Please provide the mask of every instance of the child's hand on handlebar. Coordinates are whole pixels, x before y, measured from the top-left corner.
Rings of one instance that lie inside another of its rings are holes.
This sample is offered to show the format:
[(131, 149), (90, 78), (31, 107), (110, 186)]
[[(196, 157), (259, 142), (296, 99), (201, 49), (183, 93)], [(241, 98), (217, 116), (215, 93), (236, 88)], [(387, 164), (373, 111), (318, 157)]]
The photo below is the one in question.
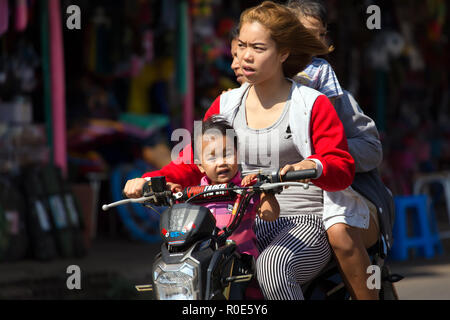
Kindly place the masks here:
[(182, 190), (182, 189), (181, 185), (169, 182), (166, 183), (168, 184), (166, 184), (168, 188), (173, 193), (181, 192)]
[[(304, 160), (296, 164), (288, 165), (287, 165), (281, 170), (280, 171), (280, 175), (282, 176), (286, 174), (287, 172), (292, 171), (304, 170), (313, 169), (317, 169), (317, 166), (315, 162), (311, 160)], [(310, 179), (302, 179), (304, 180), (299, 180), (299, 182), (307, 184), (312, 180)]]
[(138, 198), (142, 197), (143, 193), (142, 191), (144, 184), (147, 181), (143, 178), (137, 178), (135, 179), (129, 180), (127, 181), (123, 191), (126, 197), (131, 198)]
[(241, 184), (244, 188), (245, 187), (249, 186), (253, 184), (252, 181), (256, 179), (257, 179), (258, 175), (256, 174), (249, 174), (242, 179)]

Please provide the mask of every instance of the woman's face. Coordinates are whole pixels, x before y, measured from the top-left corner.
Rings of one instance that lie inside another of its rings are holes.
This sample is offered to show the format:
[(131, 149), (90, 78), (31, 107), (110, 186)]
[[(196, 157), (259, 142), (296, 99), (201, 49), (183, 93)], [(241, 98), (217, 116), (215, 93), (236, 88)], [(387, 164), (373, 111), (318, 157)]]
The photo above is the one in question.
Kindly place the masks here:
[(252, 22), (250, 23), (244, 23), (240, 29), (240, 31), (237, 54), (240, 66), (245, 78), (252, 84), (256, 84), (266, 81), (275, 76), (283, 76), (282, 64), (287, 58), (289, 53), (281, 54), (278, 50), (275, 42), (271, 37), (268, 29), (258, 22)]

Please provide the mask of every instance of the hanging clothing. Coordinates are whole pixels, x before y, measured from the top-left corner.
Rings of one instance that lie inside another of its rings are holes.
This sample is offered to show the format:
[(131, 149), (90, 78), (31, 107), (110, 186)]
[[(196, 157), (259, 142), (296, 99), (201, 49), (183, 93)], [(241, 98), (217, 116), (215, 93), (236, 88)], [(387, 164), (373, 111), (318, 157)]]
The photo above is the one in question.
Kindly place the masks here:
[(20, 32), (25, 30), (27, 26), (28, 18), (28, 13), (27, 0), (16, 0), (15, 22), (15, 30)]
[(0, 0), (0, 36), (7, 32), (8, 28), (9, 18), (9, 7), (8, 0)]

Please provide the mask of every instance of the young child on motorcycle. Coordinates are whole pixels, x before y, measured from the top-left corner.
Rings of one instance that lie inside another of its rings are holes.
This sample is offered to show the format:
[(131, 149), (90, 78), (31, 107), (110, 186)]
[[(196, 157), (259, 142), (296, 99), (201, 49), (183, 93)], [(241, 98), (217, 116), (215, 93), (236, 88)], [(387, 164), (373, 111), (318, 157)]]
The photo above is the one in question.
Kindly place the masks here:
[[(200, 171), (205, 174), (201, 181), (201, 185), (213, 185), (231, 183), (242, 186), (248, 186), (256, 178), (256, 174), (247, 175), (242, 180), (237, 159), (237, 137), (232, 127), (223, 119), (219, 116), (214, 116), (202, 123), (202, 133), (193, 139), (194, 152)], [(272, 221), (277, 219), (280, 211), (279, 206), (274, 194), (266, 193), (260, 195), (256, 195), (251, 201), (246, 213), (239, 226), (228, 239), (235, 240), (239, 252), (258, 258), (258, 252), (256, 242), (256, 236), (253, 230), (256, 214), (262, 219), (266, 221)], [(234, 200), (229, 201), (217, 201), (201, 204), (209, 209), (216, 219), (216, 224), (218, 228), (224, 228), (229, 222), (233, 208)], [(168, 182), (167, 184), (170, 188), (172, 192), (178, 192), (182, 190), (180, 185)]]
[[(233, 128), (223, 119), (219, 116), (213, 116), (202, 123), (202, 131), (200, 135), (194, 137), (192, 143), (194, 150), (194, 159), (200, 162), (198, 166), (201, 172), (205, 174), (201, 181), (201, 185), (213, 185), (231, 183), (245, 187), (250, 185), (257, 175), (249, 174), (242, 179), (237, 159), (237, 137)], [(273, 221), (277, 219), (281, 210), (273, 193), (263, 193), (253, 197), (239, 226), (228, 239), (235, 241), (238, 252), (242, 254), (242, 259), (238, 262), (239, 266), (250, 268), (252, 256), (255, 260), (259, 255), (254, 227), (256, 214), (265, 221)], [(234, 200), (229, 201), (213, 201), (202, 205), (209, 209), (216, 219), (216, 227), (221, 228), (226, 227), (230, 221), (233, 208)], [(231, 285), (232, 296), (239, 299), (259, 300), (263, 298), (256, 279), (250, 282), (236, 283)], [(181, 185), (167, 182), (172, 192), (178, 192), (182, 190)]]

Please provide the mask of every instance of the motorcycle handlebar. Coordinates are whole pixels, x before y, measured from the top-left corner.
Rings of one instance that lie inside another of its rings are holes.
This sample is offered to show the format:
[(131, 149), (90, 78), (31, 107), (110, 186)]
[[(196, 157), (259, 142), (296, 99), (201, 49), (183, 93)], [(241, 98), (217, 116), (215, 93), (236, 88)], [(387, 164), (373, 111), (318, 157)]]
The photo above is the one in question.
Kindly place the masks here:
[(308, 179), (313, 179), (317, 177), (317, 170), (315, 169), (310, 169), (306, 170), (290, 171), (283, 176), (280, 176), (278, 173), (279, 178), (279, 182), (288, 182), (301, 180)]
[[(282, 182), (292, 182), (300, 180), (317, 178), (317, 169), (310, 169), (306, 170), (290, 171), (280, 177), (279, 170), (269, 175), (260, 174), (260, 177), (265, 181), (263, 189), (267, 190), (272, 189), (269, 184), (282, 184)], [(112, 207), (129, 203), (143, 203), (152, 199), (156, 205), (160, 197), (165, 198), (171, 197), (175, 200), (180, 200), (187, 201), (190, 197), (186, 199), (183, 193), (178, 193), (172, 194), (167, 190), (162, 192), (150, 193), (153, 195), (149, 197), (144, 196), (138, 199), (126, 199), (102, 206), (102, 209), (105, 211)], [(225, 189), (219, 189), (215, 190), (203, 190), (201, 194), (205, 193), (223, 192)], [(148, 191), (154, 187), (150, 182), (146, 182), (144, 191)], [(163, 184), (165, 187), (165, 179), (160, 181), (157, 186), (156, 189), (164, 190), (162, 186)], [(241, 187), (234, 187), (228, 186), (232, 188), (226, 188), (230, 191), (235, 188), (238, 189), (244, 189)], [(168, 205), (167, 201), (162, 201), (161, 205)], [(306, 190), (307, 185), (301, 184)], [(195, 195), (199, 196), (200, 194)]]

